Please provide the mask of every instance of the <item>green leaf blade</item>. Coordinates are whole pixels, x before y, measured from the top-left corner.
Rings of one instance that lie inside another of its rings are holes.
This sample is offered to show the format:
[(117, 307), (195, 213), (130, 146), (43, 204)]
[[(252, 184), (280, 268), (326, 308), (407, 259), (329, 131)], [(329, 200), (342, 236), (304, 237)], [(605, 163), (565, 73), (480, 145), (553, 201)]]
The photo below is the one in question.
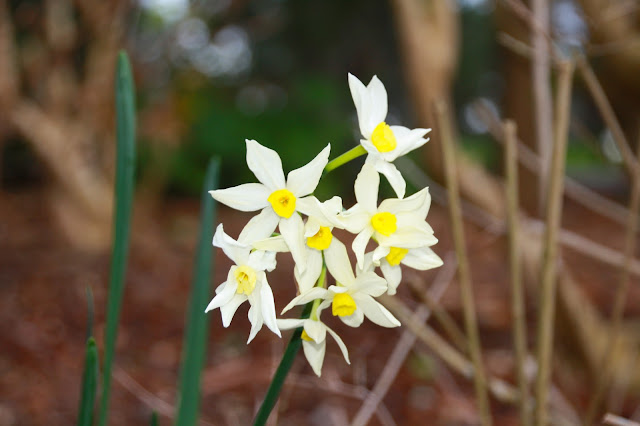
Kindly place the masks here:
[(97, 391), (99, 371), (97, 346), (93, 337), (89, 337), (86, 346), (85, 361), (83, 374), (81, 395), (79, 408), (77, 426), (91, 426), (93, 423), (93, 418), (94, 408)]
[(208, 319), (204, 312), (210, 298), (210, 283), (212, 267), (212, 248), (211, 239), (215, 220), (217, 203), (207, 192), (211, 189), (217, 189), (220, 164), (218, 157), (210, 160), (205, 179), (201, 205), (200, 230), (196, 258), (194, 266), (194, 276), (190, 298), (188, 318), (184, 337), (180, 384), (178, 395), (178, 411), (175, 422), (175, 426), (187, 426), (196, 425), (199, 411), (200, 395), (200, 378), (205, 359), (208, 328)]
[(126, 53), (121, 51), (118, 57), (115, 81), (116, 117), (116, 139), (117, 139), (113, 237), (104, 348), (103, 386), (100, 409), (99, 425), (106, 426), (108, 414), (112, 365), (115, 352), (115, 344), (124, 288), (129, 244), (130, 226), (134, 187), (134, 170), (136, 153), (135, 148), (136, 127), (135, 116), (135, 95), (131, 67)]

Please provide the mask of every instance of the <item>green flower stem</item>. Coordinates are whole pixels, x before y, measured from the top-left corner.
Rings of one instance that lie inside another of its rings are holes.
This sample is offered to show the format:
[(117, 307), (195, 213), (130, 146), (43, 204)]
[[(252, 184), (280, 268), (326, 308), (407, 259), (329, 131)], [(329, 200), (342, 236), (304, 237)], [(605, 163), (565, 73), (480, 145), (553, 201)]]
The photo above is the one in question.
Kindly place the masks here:
[[(276, 403), (285, 380), (292, 366), (294, 360), (300, 348), (302, 342), (301, 337), (303, 328), (299, 327), (294, 332), (286, 348), (283, 356), (269, 387), (262, 404), (254, 420), (254, 426), (261, 426), (265, 425), (275, 404)], [(315, 320), (317, 320), (316, 312), (317, 308), (320, 303), (320, 299), (317, 299), (306, 304), (300, 318), (305, 319), (310, 317)], [(324, 264), (322, 270), (315, 287), (324, 287), (326, 279), (326, 267)]]
[(326, 165), (324, 170), (324, 174), (328, 173), (337, 168), (349, 162), (354, 159), (363, 155), (367, 153), (365, 149), (362, 145), (359, 145), (332, 160)]
[[(325, 285), (326, 279), (326, 265), (323, 264), (322, 270), (316, 285), (316, 287), (321, 287), (322, 289)], [(311, 310), (311, 314), (310, 318), (317, 321), (318, 320), (317, 313), (317, 309), (320, 303), (321, 303), (321, 299), (317, 299), (313, 301), (313, 305)]]
[[(254, 426), (264, 426), (270, 415), (272, 410), (276, 403), (285, 380), (292, 366), (293, 362), (302, 343), (301, 336), (303, 328), (299, 327), (294, 332), (285, 350), (284, 354), (268, 389), (262, 404), (254, 420)], [(310, 302), (305, 305), (301, 318), (308, 318), (313, 306), (314, 302)]]

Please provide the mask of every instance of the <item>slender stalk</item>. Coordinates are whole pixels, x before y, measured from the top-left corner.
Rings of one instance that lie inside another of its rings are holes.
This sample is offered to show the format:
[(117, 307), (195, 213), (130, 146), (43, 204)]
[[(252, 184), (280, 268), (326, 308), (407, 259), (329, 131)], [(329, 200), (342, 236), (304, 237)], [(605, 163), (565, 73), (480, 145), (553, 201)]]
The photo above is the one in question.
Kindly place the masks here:
[(552, 149), (550, 145), (553, 137), (552, 123), (553, 105), (550, 83), (550, 64), (549, 43), (544, 34), (549, 33), (549, 9), (548, 0), (531, 0), (532, 21), (540, 28), (531, 29), (532, 59), (531, 63), (532, 79), (532, 87), (534, 108), (537, 152), (540, 157), (542, 166), (538, 184), (538, 207), (540, 216), (544, 212), (546, 205), (549, 173), (551, 165)]
[(328, 173), (337, 168), (353, 160), (354, 159), (366, 154), (366, 151), (362, 145), (359, 145), (346, 152), (334, 159), (329, 162), (325, 167), (323, 174)]
[[(599, 374), (584, 424), (588, 426), (592, 424), (601, 405), (604, 394), (612, 378), (613, 372), (611, 371), (614, 349), (621, 334), (621, 325), (628, 292), (630, 269), (636, 247), (636, 234), (638, 230), (638, 215), (640, 208), (640, 168), (637, 168), (632, 177), (632, 182), (629, 206), (628, 220), (626, 225), (624, 255), (624, 261), (619, 270), (619, 279), (610, 320), (611, 324), (610, 330), (600, 365)], [(636, 156), (636, 161), (640, 164), (640, 144)]]
[(557, 253), (557, 239), (561, 216), (565, 160), (568, 135), (573, 68), (573, 64), (569, 62), (560, 62), (558, 73), (558, 91), (556, 102), (557, 119), (554, 130), (554, 147), (552, 159), (551, 175), (549, 179), (548, 199), (546, 211), (546, 228), (544, 242), (544, 251), (541, 284), (540, 307), (539, 320), (537, 334), (537, 354), (538, 372), (535, 391), (536, 399), (535, 425), (540, 426), (547, 426), (547, 401), (551, 371), (551, 358), (553, 342), (553, 329), (555, 310), (557, 279), (556, 275)]
[(424, 305), (428, 308), (435, 319), (453, 342), (457, 349), (464, 353), (468, 353), (468, 345), (464, 333), (456, 323), (449, 313), (445, 310), (435, 301), (425, 292), (417, 281), (409, 280), (409, 284), (414, 292), (420, 299)]
[(481, 421), (484, 426), (491, 425), (492, 421), (486, 385), (486, 378), (481, 357), (481, 349), (469, 266), (465, 246), (463, 224), (454, 154), (454, 143), (450, 131), (450, 123), (447, 111), (447, 107), (442, 101), (435, 104), (437, 122), (440, 132), (442, 144), (443, 158), (447, 184), (449, 192), (449, 209), (452, 225), (455, 248), (458, 261), (458, 276), (464, 312), (466, 331), (469, 342), (469, 350), (475, 373), (473, 376), (477, 403), (480, 413)]
[(510, 273), (514, 344), (514, 348), (516, 356), (516, 368), (520, 395), (519, 402), (521, 425), (530, 426), (530, 417), (528, 407), (529, 396), (527, 380), (524, 368), (527, 354), (526, 322), (524, 296), (518, 241), (519, 235), (518, 182), (516, 124), (508, 119), (504, 124), (505, 165), (506, 183), (507, 216), (508, 228)]
[(185, 328), (178, 397), (177, 404), (178, 409), (174, 424), (178, 426), (184, 426), (195, 425), (197, 422), (201, 396), (200, 387), (201, 374), (205, 359), (208, 330), (208, 324), (207, 317), (203, 313), (210, 298), (210, 286), (212, 266), (212, 249), (211, 238), (216, 215), (216, 201), (206, 192), (211, 189), (217, 189), (220, 163), (219, 158), (212, 158), (209, 163), (204, 182), (201, 199), (201, 210), (199, 236), (194, 267), (192, 287), (190, 293), (189, 310)]
[[(276, 403), (285, 380), (291, 368), (302, 343), (301, 337), (303, 328), (299, 327), (294, 332), (285, 350), (284, 354), (278, 367), (270, 384), (262, 404), (254, 420), (254, 426), (261, 426), (265, 425), (270, 415), (272, 410)], [(310, 302), (305, 305), (301, 318), (308, 318), (314, 302)]]
[(115, 83), (117, 152), (115, 184), (114, 232), (111, 261), (105, 335), (104, 342), (104, 359), (101, 402), (98, 425), (107, 426), (112, 366), (115, 353), (115, 346), (125, 282), (134, 186), (135, 146), (136, 125), (135, 120), (135, 97), (130, 63), (125, 52), (120, 52), (118, 58)]

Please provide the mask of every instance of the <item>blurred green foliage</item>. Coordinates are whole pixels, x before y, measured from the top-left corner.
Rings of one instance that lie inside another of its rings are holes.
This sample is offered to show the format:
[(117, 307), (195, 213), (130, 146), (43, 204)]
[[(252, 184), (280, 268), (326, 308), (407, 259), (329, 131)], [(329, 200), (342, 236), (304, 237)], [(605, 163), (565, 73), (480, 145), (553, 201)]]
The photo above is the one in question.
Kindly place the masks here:
[[(246, 164), (245, 139), (254, 139), (279, 153), (282, 159), (285, 173), (307, 163), (325, 147), (328, 142), (332, 144), (332, 158), (350, 148), (356, 143), (352, 133), (347, 111), (341, 111), (341, 106), (345, 104), (345, 93), (338, 92), (338, 85), (329, 79), (316, 76), (298, 77), (289, 88), (286, 104), (279, 108), (267, 109), (259, 114), (251, 116), (234, 106), (232, 89), (208, 87), (185, 95), (185, 114), (188, 118), (189, 136), (182, 148), (172, 157), (170, 181), (176, 190), (186, 190), (191, 194), (202, 182), (204, 168), (210, 153), (214, 152), (225, 160), (222, 164), (225, 186), (256, 181)], [(334, 179), (324, 185), (335, 186), (339, 183)]]

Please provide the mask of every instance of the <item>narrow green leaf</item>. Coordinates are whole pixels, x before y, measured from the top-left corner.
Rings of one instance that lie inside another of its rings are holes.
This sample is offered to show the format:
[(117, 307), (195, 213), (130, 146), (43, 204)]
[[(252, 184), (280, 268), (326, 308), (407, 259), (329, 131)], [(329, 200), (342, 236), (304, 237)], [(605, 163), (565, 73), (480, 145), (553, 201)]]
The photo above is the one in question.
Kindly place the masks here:
[(87, 326), (86, 335), (87, 339), (93, 336), (94, 310), (94, 302), (93, 295), (91, 287), (88, 286), (86, 289), (87, 301)]
[(180, 386), (178, 396), (178, 412), (176, 417), (175, 426), (187, 426), (196, 425), (198, 415), (200, 399), (200, 377), (205, 358), (208, 326), (208, 319), (204, 312), (210, 298), (210, 285), (212, 265), (212, 247), (211, 240), (215, 219), (216, 201), (208, 194), (208, 190), (217, 189), (220, 162), (218, 158), (210, 160), (205, 179), (202, 195), (199, 239), (194, 267), (194, 275), (190, 298), (190, 304), (184, 339)]
[(150, 423), (151, 426), (159, 426), (159, 424), (158, 415), (156, 411), (153, 411), (152, 414), (151, 418)]
[(95, 341), (93, 337), (89, 337), (86, 346), (85, 362), (83, 374), (81, 395), (77, 425), (80, 426), (91, 426), (93, 423), (93, 414), (97, 389), (97, 382), (99, 374), (98, 363), (98, 353)]
[(136, 126), (135, 119), (135, 99), (133, 82), (130, 64), (126, 53), (121, 51), (118, 57), (115, 82), (116, 120), (116, 135), (117, 139), (113, 237), (104, 348), (103, 386), (100, 409), (99, 425), (106, 426), (107, 422), (110, 393), (111, 374), (125, 279), (129, 244), (130, 223), (134, 185), (135, 145)]

